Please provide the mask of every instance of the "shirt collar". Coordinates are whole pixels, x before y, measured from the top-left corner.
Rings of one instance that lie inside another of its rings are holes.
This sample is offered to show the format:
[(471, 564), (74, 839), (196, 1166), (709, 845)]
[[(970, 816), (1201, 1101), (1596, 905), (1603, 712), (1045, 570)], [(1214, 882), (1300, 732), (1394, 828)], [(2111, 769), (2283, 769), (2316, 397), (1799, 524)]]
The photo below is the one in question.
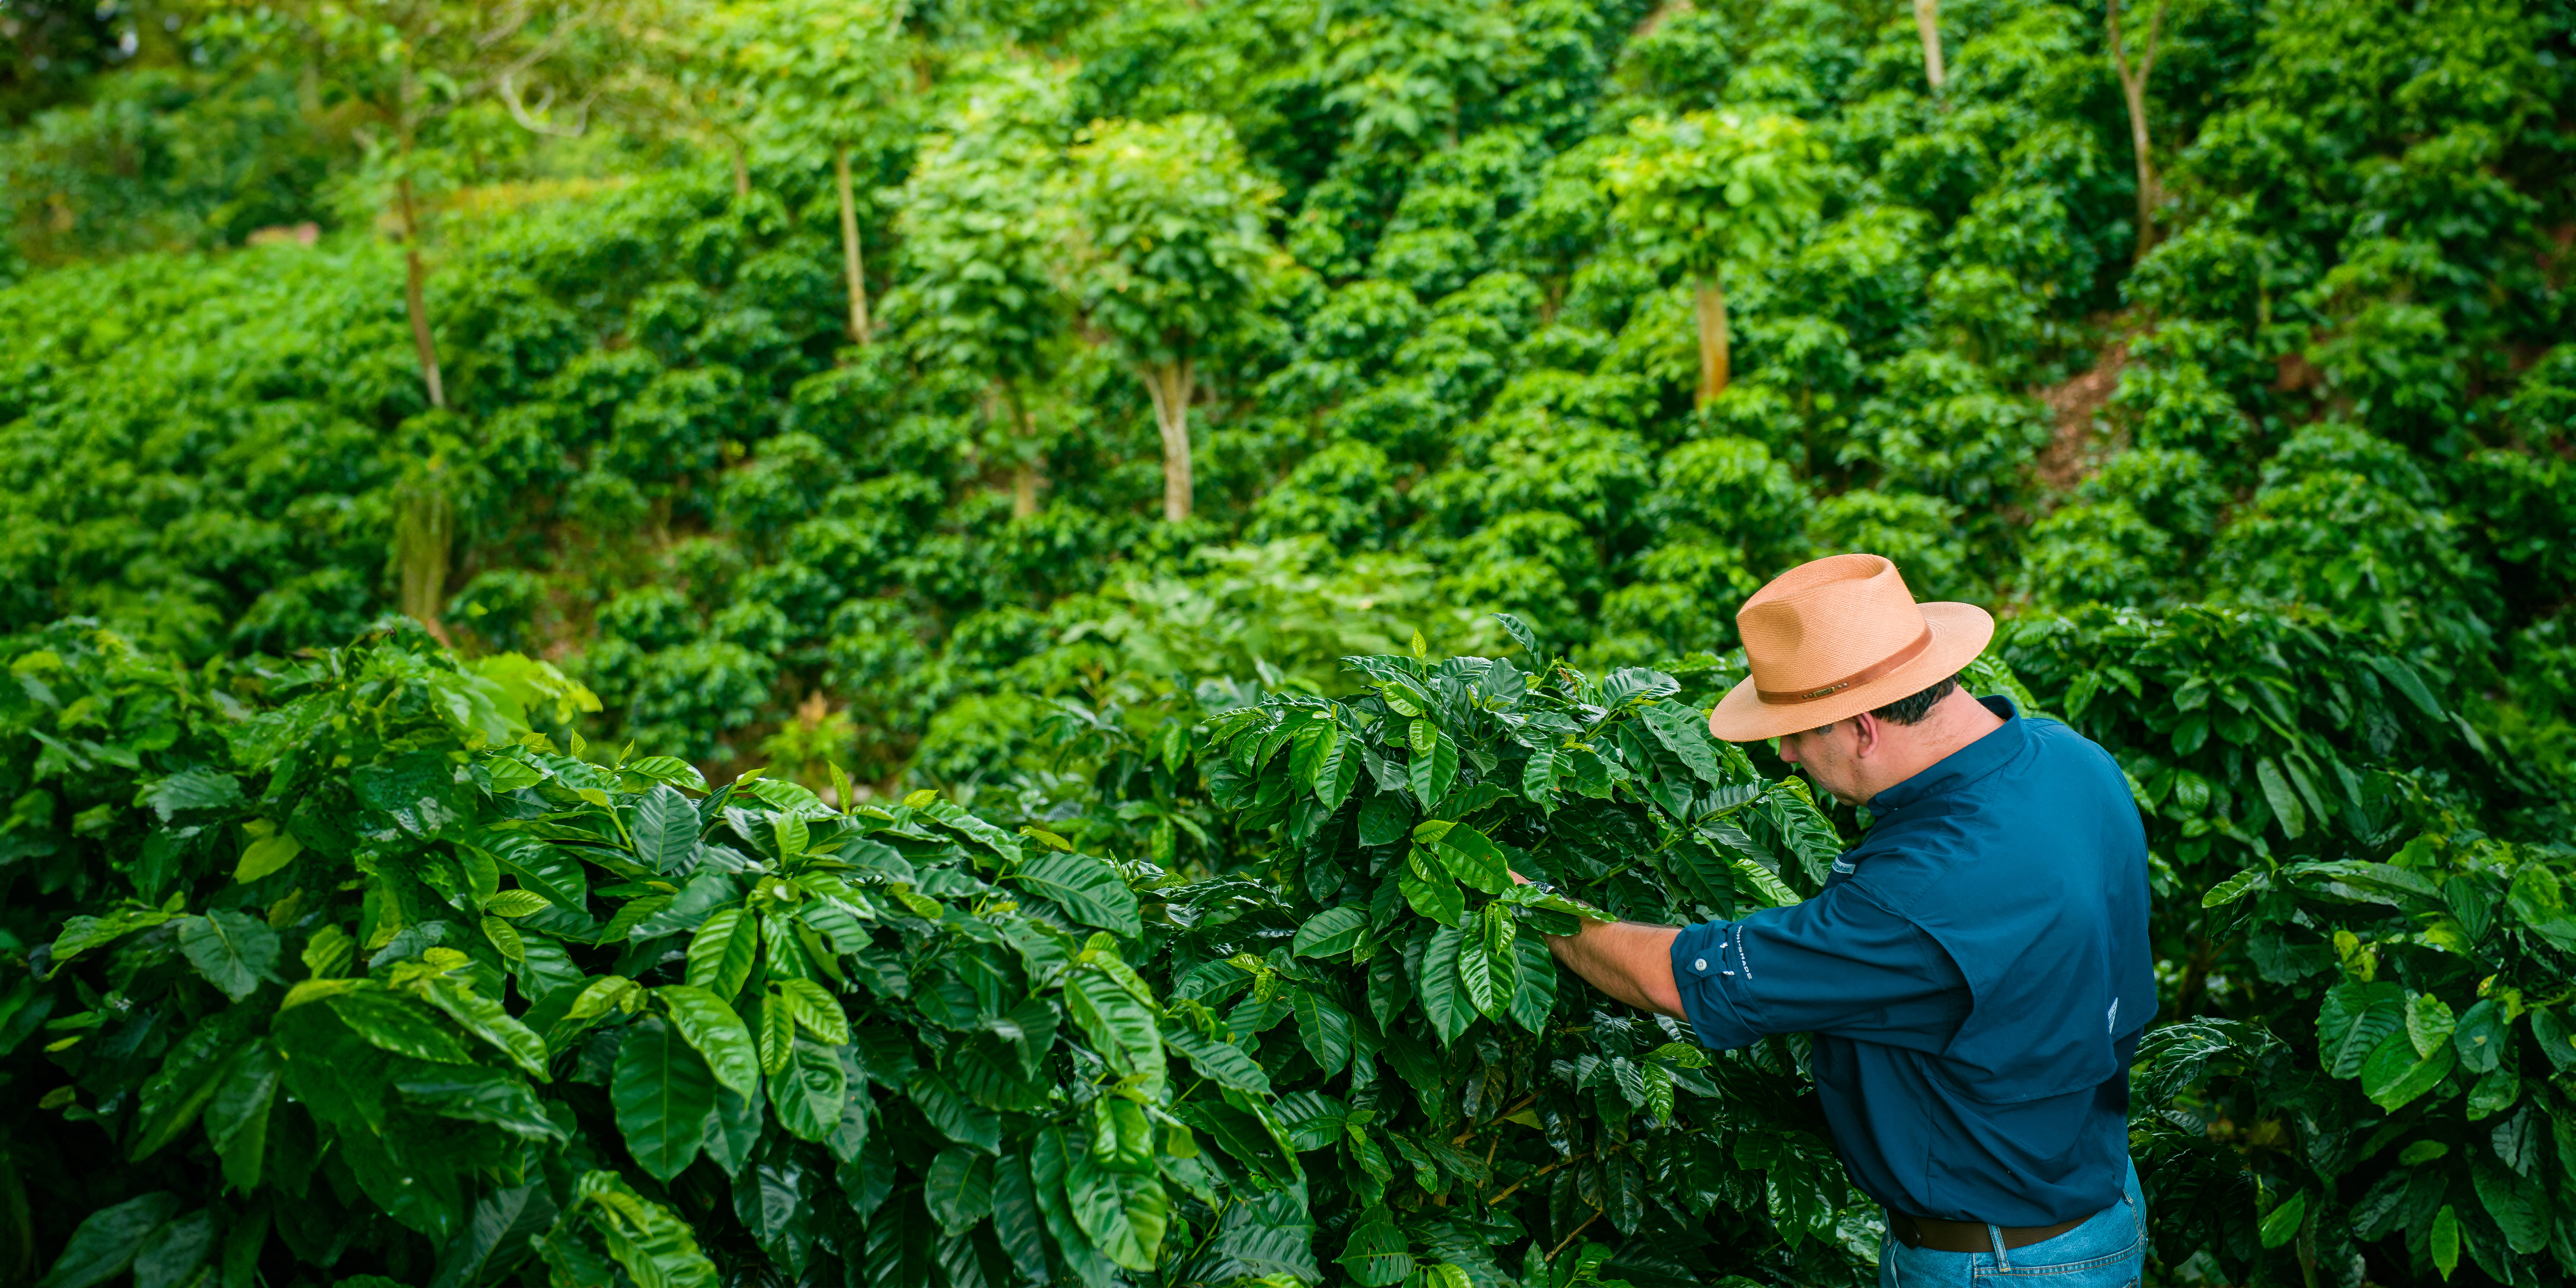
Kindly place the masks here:
[(1869, 809), (1882, 816), (1920, 801), (1956, 791), (1995, 771), (2016, 756), (2024, 747), (2028, 734), (2011, 698), (1999, 695), (1980, 698), (1981, 703), (2005, 721), (2003, 725), (1911, 777), (1879, 793)]

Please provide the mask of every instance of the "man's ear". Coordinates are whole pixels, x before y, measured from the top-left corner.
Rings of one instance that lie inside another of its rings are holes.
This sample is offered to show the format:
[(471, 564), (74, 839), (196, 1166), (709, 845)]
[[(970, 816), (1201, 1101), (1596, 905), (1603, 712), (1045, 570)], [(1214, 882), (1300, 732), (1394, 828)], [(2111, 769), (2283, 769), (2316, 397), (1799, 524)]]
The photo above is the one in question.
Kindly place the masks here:
[(1882, 723), (1873, 713), (1863, 712), (1850, 718), (1855, 740), (1853, 755), (1856, 759), (1870, 757), (1881, 744)]

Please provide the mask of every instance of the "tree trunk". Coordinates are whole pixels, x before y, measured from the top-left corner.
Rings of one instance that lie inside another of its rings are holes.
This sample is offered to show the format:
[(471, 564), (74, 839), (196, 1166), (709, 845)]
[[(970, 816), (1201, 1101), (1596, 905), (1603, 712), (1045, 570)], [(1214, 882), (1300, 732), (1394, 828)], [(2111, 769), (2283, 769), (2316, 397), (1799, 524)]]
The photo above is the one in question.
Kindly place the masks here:
[(432, 469), (400, 490), (396, 499), (395, 561), (398, 569), (400, 610), (422, 623), (442, 644), (451, 642), (439, 620), (453, 539), (452, 509), (437, 470)]
[(1726, 305), (1720, 281), (1713, 274), (1696, 282), (1695, 303), (1700, 362), (1700, 382), (1695, 404), (1700, 407), (1709, 406), (1724, 391), (1730, 380), (1730, 345)]
[(2137, 227), (2135, 257), (2142, 260), (2152, 245), (2154, 210), (2160, 202), (2159, 182), (2152, 162), (2146, 95), (2154, 64), (2166, 0), (2154, 0), (2145, 46), (2134, 66), (2127, 53), (2120, 28), (2118, 0), (2112, 0), (2105, 6), (2109, 42), (2128, 113), (2137, 177)]
[(1040, 509), (1039, 492), (1044, 483), (1044, 459), (1035, 446), (1035, 418), (1015, 389), (1006, 382), (1001, 383), (1000, 404), (1009, 417), (1014, 437), (1018, 439), (1014, 456), (1013, 483), (1013, 514), (1015, 518), (1026, 518), (1036, 515)]
[(1930, 88), (1937, 98), (1942, 94), (1946, 78), (1938, 25), (1937, 0), (1914, 0), (1913, 9), (1922, 47), (1926, 78)]
[(425, 284), (427, 271), (420, 254), (416, 209), (412, 184), (407, 171), (398, 180), (397, 188), (406, 260), (406, 305), (409, 322), (428, 398), (433, 408), (444, 409), (443, 383), (433, 337), (425, 307)]
[(749, 198), (751, 190), (745, 148), (740, 140), (731, 140), (730, 154), (734, 178), (735, 195), (738, 201)]
[(1192, 368), (1187, 359), (1176, 363), (1147, 365), (1141, 373), (1150, 394), (1163, 445), (1165, 484), (1165, 519), (1176, 524), (1189, 518), (1193, 508), (1193, 480), (1187, 408), (1192, 389)]
[(849, 334), (854, 342), (865, 345), (871, 338), (862, 254), (856, 217), (848, 146), (840, 145), (835, 148), (836, 183), (850, 311)]

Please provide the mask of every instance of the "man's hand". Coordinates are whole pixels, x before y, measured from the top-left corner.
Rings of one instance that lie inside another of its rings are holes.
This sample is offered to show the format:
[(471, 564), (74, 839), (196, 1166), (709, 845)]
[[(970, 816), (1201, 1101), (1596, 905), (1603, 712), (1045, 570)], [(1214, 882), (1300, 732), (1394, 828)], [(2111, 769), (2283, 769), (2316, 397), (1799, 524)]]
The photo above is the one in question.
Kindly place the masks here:
[[(1581, 919), (1575, 934), (1545, 937), (1557, 959), (1602, 992), (1631, 1006), (1686, 1020), (1669, 956), (1679, 932), (1677, 928)], [(1531, 884), (1516, 871), (1509, 873), (1516, 883)]]

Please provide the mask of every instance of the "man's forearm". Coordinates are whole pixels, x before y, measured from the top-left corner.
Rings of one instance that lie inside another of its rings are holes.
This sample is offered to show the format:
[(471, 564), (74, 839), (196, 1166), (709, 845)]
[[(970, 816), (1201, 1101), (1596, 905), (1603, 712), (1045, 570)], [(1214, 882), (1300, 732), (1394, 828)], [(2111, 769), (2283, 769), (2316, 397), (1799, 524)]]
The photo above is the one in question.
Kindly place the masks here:
[(1574, 935), (1546, 937), (1556, 958), (1600, 991), (1629, 1005), (1678, 1018), (1685, 1018), (1669, 956), (1679, 931), (1675, 928), (1624, 922), (1607, 923), (1585, 920)]

